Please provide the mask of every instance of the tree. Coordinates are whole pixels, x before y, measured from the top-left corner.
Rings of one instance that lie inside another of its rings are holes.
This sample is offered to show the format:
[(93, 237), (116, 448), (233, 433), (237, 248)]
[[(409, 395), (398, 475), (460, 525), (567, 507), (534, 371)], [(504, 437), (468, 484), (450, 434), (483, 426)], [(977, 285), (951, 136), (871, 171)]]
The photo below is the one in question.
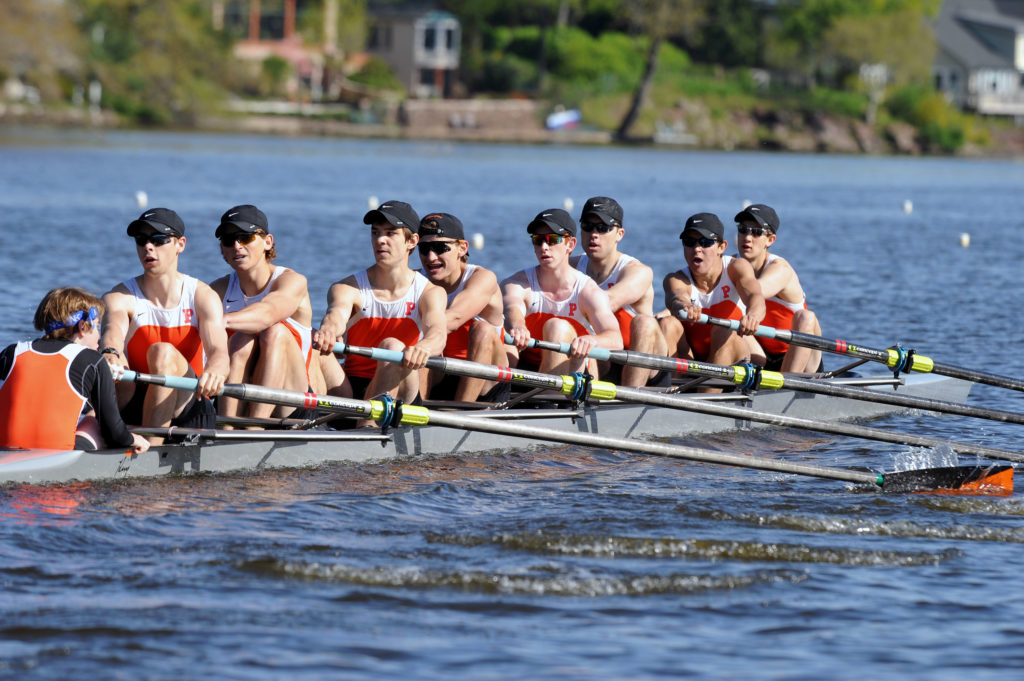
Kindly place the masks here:
[(84, 45), (67, 6), (59, 2), (25, 2), (21, 0), (0, 0), (0, 82), (6, 77), (15, 77), (38, 89), (44, 102), (56, 100), (62, 97), (62, 80), (80, 77)]
[(630, 130), (636, 121), (643, 106), (657, 69), (660, 50), (665, 40), (674, 36), (684, 36), (695, 30), (702, 22), (705, 16), (704, 5), (701, 0), (633, 0), (624, 6), (629, 23), (642, 35), (650, 40), (643, 74), (634, 92), (630, 106), (615, 133), (615, 139), (626, 140)]

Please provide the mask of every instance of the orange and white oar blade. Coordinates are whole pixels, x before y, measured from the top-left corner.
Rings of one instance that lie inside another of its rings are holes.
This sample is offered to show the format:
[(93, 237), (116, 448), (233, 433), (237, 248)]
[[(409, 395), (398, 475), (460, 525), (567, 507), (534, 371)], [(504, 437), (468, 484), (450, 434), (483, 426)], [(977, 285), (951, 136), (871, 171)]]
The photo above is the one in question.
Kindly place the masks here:
[(989, 466), (976, 466), (973, 471), (968, 471), (958, 486), (933, 490), (935, 494), (958, 494), (1004, 496), (1010, 496), (1013, 492), (1013, 476), (1014, 468), (1009, 465), (991, 465)]
[(891, 492), (900, 492), (950, 494), (992, 495), (1006, 496), (1013, 493), (1013, 466), (1000, 464), (991, 465), (959, 466), (902, 471), (883, 474), (883, 490)]

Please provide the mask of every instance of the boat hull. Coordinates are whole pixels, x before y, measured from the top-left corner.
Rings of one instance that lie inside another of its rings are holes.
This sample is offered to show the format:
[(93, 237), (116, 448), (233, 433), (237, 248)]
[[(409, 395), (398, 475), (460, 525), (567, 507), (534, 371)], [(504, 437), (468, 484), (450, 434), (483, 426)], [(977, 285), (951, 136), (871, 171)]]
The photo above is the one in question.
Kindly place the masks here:
[[(122, 451), (107, 450), (98, 452), (26, 450), (0, 452), (0, 483), (57, 483), (69, 481), (145, 477), (202, 472), (226, 472), (252, 469), (301, 467), (333, 462), (363, 463), (428, 456), (457, 455), (551, 447), (552, 443), (473, 431), (432, 426), (395, 428), (383, 434), (378, 430), (320, 432), (284, 431), (274, 436), (260, 430), (261, 435), (282, 438), (277, 440), (215, 439), (155, 447), (140, 455), (130, 457)], [(617, 437), (646, 439), (699, 435), (767, 426), (742, 418), (718, 416), (661, 407), (624, 404), (607, 404), (598, 406), (581, 405), (576, 409), (529, 409), (498, 411), (459, 412), (465, 416), (521, 420), (534, 426)], [(906, 410), (874, 402), (782, 390), (748, 395), (693, 395), (691, 399), (740, 406), (762, 412), (833, 422), (873, 418)], [(897, 393), (963, 403), (972, 383), (930, 374), (907, 375)], [(226, 431), (223, 437), (246, 438), (245, 431)], [(892, 385), (877, 385), (870, 388), (892, 392)]]

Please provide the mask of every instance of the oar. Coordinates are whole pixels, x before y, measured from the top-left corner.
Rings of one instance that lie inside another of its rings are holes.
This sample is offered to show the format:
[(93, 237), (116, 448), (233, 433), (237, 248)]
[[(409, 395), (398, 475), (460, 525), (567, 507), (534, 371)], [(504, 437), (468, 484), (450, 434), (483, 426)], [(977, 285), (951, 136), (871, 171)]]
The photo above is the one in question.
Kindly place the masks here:
[[(1006, 479), (1012, 480), (1012, 466), (962, 466), (882, 473), (874, 473), (797, 463), (774, 459), (719, 452), (684, 446), (609, 437), (589, 433), (565, 431), (490, 419), (429, 410), (421, 406), (403, 405), (397, 408), (380, 400), (362, 400), (269, 388), (248, 384), (226, 384), (220, 394), (244, 400), (337, 412), (374, 420), (384, 426), (412, 426), (435, 425), (449, 428), (632, 452), (843, 481), (874, 486), (888, 492), (910, 492), (950, 490), (1006, 493)], [(145, 382), (183, 390), (195, 390), (199, 382), (195, 378), (155, 375), (126, 371), (118, 380)], [(991, 490), (993, 480), (1000, 489)]]
[[(567, 395), (598, 400), (619, 400), (781, 426), (906, 445), (934, 448), (949, 447), (955, 452), (1024, 463), (1024, 453), (967, 443), (955, 442), (911, 434), (903, 434), (860, 425), (816, 420), (758, 411), (744, 407), (726, 405), (675, 394), (668, 394), (620, 386), (605, 381), (593, 380), (583, 385), (577, 376), (559, 376), (444, 357), (432, 357), (427, 360), (427, 367), (448, 373), (485, 380), (543, 388)], [(355, 346), (337, 343), (334, 352), (365, 356), (379, 361), (402, 362), (403, 355), (399, 351)]]
[[(811, 334), (759, 325), (755, 335), (834, 354), (847, 355), (882, 363), (895, 371), (913, 371), (923, 373), (932, 373), (988, 385), (1024, 391), (1024, 380), (955, 366), (936, 362), (929, 357), (901, 349), (875, 349), (849, 343), (839, 339), (831, 340)], [(711, 317), (703, 313), (698, 322), (738, 330), (740, 321)]]
[[(907, 408), (959, 415), (1009, 423), (1024, 424), (1024, 414), (928, 398), (837, 385), (819, 380), (806, 379), (767, 370), (752, 371), (743, 365), (727, 366), (624, 350), (610, 350), (595, 347), (589, 354), (589, 358), (650, 369), (721, 379), (743, 387), (763, 389), (777, 389), (788, 388), (801, 391), (885, 404)], [(568, 354), (569, 344), (530, 339), (530, 347)]]

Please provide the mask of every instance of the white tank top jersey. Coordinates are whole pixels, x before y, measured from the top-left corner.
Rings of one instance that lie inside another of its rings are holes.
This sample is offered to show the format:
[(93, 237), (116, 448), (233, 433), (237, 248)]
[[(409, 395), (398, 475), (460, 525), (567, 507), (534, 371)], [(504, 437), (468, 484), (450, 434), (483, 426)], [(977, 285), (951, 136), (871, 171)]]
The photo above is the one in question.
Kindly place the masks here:
[(733, 259), (733, 256), (722, 256), (723, 269), (718, 283), (713, 290), (707, 293), (700, 292), (696, 286), (692, 285), (693, 277), (687, 265), (683, 267), (682, 272), (691, 282), (690, 301), (703, 309), (708, 309), (723, 301), (729, 301), (733, 303), (745, 314), (747, 309), (729, 275), (729, 266)]
[[(245, 295), (241, 288), (237, 273), (233, 271), (230, 274), (223, 305), (225, 314), (243, 309), (260, 301), (269, 294), (273, 284), (288, 268), (276, 265), (269, 281), (262, 291), (252, 296)], [(290, 317), (283, 321), (292, 331), (299, 343), (302, 356), (308, 360), (311, 354), (312, 346), (312, 330), (310, 326), (303, 325)]]
[[(614, 267), (608, 277), (602, 281), (596, 282), (601, 289), (606, 291), (616, 284), (621, 276), (624, 269), (628, 264), (636, 260), (634, 257), (620, 253), (620, 256)], [(577, 270), (586, 274), (589, 261), (588, 255), (582, 254), (576, 265)], [(630, 316), (635, 317), (636, 312), (632, 305), (626, 304), (621, 309), (627, 312)]]
[(579, 297), (585, 285), (591, 281), (588, 276), (577, 270), (572, 270), (575, 280), (569, 295), (563, 300), (557, 302), (541, 292), (535, 268), (525, 269), (530, 289), (530, 299), (527, 309), (527, 317), (538, 314), (548, 315), (573, 320), (586, 329), (587, 333), (593, 333), (593, 327), (582, 312), (579, 302)]

